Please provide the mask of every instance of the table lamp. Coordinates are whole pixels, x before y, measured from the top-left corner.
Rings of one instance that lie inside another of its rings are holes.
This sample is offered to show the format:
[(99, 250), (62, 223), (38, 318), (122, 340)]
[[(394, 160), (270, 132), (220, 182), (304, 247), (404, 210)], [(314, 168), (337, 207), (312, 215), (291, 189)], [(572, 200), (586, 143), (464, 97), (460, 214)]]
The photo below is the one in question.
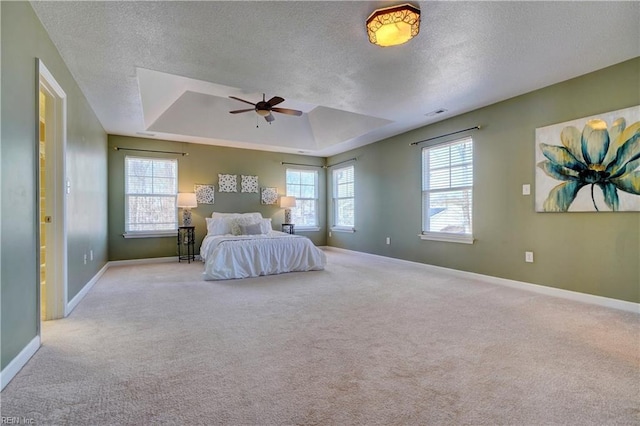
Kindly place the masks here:
[(292, 196), (282, 196), (280, 199), (280, 207), (285, 209), (284, 224), (288, 224), (292, 223), (291, 212), (291, 208), (296, 207), (296, 197)]
[(195, 193), (178, 193), (177, 200), (177, 207), (182, 208), (183, 210), (183, 226), (191, 226), (191, 208), (197, 208), (197, 201)]

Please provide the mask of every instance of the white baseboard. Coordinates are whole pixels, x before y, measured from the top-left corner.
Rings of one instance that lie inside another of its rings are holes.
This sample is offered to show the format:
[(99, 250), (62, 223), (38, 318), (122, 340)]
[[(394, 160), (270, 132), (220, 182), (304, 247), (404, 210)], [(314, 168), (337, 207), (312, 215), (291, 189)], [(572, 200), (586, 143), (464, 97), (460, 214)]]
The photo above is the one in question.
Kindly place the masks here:
[(65, 317), (69, 315), (86, 295), (90, 290), (106, 271), (109, 266), (108, 261), (101, 269), (81, 290), (65, 307)]
[[(108, 262), (108, 266), (120, 266), (135, 265), (146, 264), (165, 263), (178, 262), (178, 256), (171, 256), (173, 257), (150, 258), (138, 259), (124, 260), (112, 261)], [(195, 259), (190, 262), (201, 261), (200, 255), (194, 255)], [(187, 262), (184, 259), (182, 262), (183, 263)]]
[(332, 250), (355, 253), (370, 256), (382, 258), (399, 262), (421, 265), (433, 270), (438, 271), (463, 278), (474, 279), (489, 283), (515, 288), (550, 296), (616, 309), (640, 314), (640, 303), (637, 303), (578, 292), (535, 284), (503, 278), (497, 277), (432, 265), (401, 259), (335, 247), (325, 247), (330, 251)]
[(568, 290), (552, 287), (491, 276), (462, 271), (455, 271), (466, 277), (473, 278), (487, 282), (513, 288), (517, 288), (540, 294), (591, 304), (640, 314), (640, 304), (622, 300)]
[(37, 336), (32, 339), (28, 345), (24, 347), (20, 353), (0, 372), (0, 390), (4, 389), (6, 386), (26, 364), (32, 356), (36, 353), (39, 348), (41, 343), (40, 336)]
[(164, 263), (175, 262), (179, 261), (177, 256), (173, 256), (171, 257), (147, 258), (143, 259), (139, 259), (121, 260), (107, 262), (109, 266), (121, 266), (143, 264)]

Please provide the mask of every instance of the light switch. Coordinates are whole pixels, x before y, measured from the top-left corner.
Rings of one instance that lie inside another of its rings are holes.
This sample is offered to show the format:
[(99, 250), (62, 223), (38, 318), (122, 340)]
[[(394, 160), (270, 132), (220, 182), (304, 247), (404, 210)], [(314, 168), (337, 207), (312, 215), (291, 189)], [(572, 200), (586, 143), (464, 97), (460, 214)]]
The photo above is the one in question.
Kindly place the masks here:
[(530, 184), (523, 184), (522, 187), (522, 194), (525, 195), (530, 195), (531, 191)]

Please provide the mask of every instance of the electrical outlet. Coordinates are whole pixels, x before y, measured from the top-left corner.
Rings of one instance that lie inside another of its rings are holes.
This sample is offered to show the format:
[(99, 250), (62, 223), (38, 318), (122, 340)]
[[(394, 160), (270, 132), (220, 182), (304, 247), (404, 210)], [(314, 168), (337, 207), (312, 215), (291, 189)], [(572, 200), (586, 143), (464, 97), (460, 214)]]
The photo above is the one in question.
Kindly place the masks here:
[(84, 263), (86, 266), (87, 262), (87, 254), (85, 251), (83, 258)]
[(389, 245), (390, 245), (390, 237), (386, 237), (386, 244)]
[(531, 187), (530, 184), (523, 184), (522, 187), (522, 195), (530, 195), (531, 191)]
[(534, 262), (534, 256), (533, 252), (529, 251), (525, 252), (525, 262), (532, 263)]

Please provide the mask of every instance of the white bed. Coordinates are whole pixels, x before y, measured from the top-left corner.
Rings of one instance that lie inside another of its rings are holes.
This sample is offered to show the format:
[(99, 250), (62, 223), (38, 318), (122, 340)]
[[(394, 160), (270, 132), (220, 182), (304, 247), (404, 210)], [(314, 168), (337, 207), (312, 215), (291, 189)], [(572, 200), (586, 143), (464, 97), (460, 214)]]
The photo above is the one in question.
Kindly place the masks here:
[[(272, 230), (270, 220), (262, 218), (259, 213), (237, 214), (226, 214), (214, 213), (212, 220), (207, 217), (208, 233), (201, 244), (200, 255), (205, 265), (203, 276), (205, 280), (222, 280), (252, 277), (290, 272), (323, 270), (326, 264), (326, 255), (313, 244), (311, 240), (304, 236), (294, 235)], [(256, 223), (260, 223), (261, 232), (257, 233)]]

